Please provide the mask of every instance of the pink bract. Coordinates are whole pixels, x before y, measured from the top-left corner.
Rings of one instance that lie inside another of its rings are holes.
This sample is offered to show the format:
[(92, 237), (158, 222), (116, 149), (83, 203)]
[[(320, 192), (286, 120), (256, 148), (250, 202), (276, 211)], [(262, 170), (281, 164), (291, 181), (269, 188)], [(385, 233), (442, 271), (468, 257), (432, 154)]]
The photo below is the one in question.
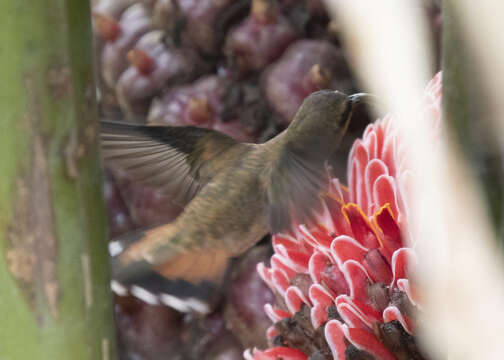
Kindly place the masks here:
[[(393, 343), (391, 332), (400, 332), (402, 337), (414, 342), (415, 327), (414, 312), (419, 310), (419, 298), (408, 272), (409, 267), (416, 261), (415, 252), (407, 241), (409, 212), (407, 195), (409, 179), (412, 175), (402, 151), (404, 145), (397, 136), (391, 116), (387, 115), (367, 127), (362, 138), (355, 141), (348, 159), (348, 187), (342, 186), (337, 179), (332, 179), (324, 201), (323, 211), (318, 214), (318, 225), (310, 228), (301, 225), (290, 234), (274, 234), (273, 239), (274, 254), (268, 267), (261, 263), (257, 267), (259, 274), (277, 296), (276, 305), (266, 304), (265, 311), (274, 324), (266, 333), (272, 347), (264, 351), (255, 349), (246, 351), (244, 357), (250, 360), (304, 360), (318, 352), (321, 358), (345, 359), (345, 354), (350, 349), (378, 359), (393, 359), (404, 358), (405, 350)], [(438, 73), (427, 86), (422, 104), (433, 120), (434, 135), (438, 132), (441, 113), (441, 73)], [(318, 335), (326, 342), (318, 347), (313, 343)], [(299, 333), (307, 335), (306, 343), (300, 339)]]

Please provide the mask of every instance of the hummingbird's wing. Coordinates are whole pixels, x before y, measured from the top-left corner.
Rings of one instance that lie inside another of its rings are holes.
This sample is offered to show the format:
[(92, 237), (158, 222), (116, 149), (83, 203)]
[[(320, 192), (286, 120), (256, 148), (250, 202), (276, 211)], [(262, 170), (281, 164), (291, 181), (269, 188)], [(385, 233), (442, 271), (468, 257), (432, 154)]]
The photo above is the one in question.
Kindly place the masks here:
[(189, 126), (183, 127), (130, 125), (122, 123), (103, 121), (101, 127), (102, 152), (104, 159), (123, 171), (134, 180), (159, 188), (175, 202), (185, 204), (195, 196), (201, 187), (205, 185), (217, 173), (217, 168), (214, 164), (221, 155), (235, 145), (243, 146), (228, 136), (213, 130)]
[(321, 193), (326, 189), (329, 177), (325, 165), (325, 158), (318, 152), (310, 152), (310, 149), (299, 149), (286, 145), (272, 165), (268, 174), (267, 187), (266, 193), (268, 206), (268, 217), (271, 233), (285, 232), (292, 229), (297, 224), (311, 224), (315, 213), (321, 208)]

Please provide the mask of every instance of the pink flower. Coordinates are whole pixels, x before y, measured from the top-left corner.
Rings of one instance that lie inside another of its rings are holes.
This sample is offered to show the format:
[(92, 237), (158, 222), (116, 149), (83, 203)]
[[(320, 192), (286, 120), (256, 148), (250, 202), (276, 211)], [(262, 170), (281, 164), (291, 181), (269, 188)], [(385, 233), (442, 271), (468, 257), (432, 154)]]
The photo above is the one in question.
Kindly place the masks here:
[[(245, 359), (266, 360), (344, 359), (349, 358), (402, 359), (422, 359), (415, 342), (415, 311), (420, 310), (420, 299), (407, 269), (416, 261), (415, 253), (408, 242), (408, 210), (407, 188), (411, 175), (401, 149), (404, 145), (396, 135), (391, 115), (367, 126), (362, 139), (355, 142), (349, 156), (348, 167), (348, 188), (341, 185), (337, 179), (333, 179), (325, 196), (323, 210), (318, 216), (318, 225), (310, 228), (300, 225), (291, 235), (277, 234), (273, 236), (274, 254), (269, 268), (261, 263), (257, 268), (260, 275), (277, 296), (276, 305), (266, 304), (265, 311), (274, 324), (267, 330), (267, 336), (272, 347), (264, 351), (255, 349), (245, 351)], [(433, 128), (438, 130), (441, 113), (441, 72), (427, 86), (423, 105), (434, 120)]]

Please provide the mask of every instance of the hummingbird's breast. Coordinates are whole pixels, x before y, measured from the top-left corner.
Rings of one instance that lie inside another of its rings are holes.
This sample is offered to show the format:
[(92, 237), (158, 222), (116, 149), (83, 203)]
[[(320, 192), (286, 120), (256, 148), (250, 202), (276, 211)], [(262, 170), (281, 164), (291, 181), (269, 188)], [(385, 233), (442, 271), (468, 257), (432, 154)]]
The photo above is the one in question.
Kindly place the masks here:
[(260, 175), (267, 161), (261, 152), (253, 150), (241, 156), (237, 156), (229, 162), (227, 166), (222, 168), (217, 176), (201, 190), (197, 197), (192, 200), (188, 205), (177, 221), (177, 225), (184, 242), (189, 243), (196, 247), (211, 248), (225, 247), (231, 255), (238, 255), (260, 240), (268, 232), (264, 189)]

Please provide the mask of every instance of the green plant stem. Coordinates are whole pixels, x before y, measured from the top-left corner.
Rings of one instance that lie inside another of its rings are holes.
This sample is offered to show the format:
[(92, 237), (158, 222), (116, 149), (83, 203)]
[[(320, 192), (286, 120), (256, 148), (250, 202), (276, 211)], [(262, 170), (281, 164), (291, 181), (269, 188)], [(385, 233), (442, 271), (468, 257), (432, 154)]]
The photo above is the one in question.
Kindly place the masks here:
[(98, 139), (95, 96), (91, 64), (92, 57), (89, 2), (82, 0), (57, 0), (35, 1), (1, 0), (0, 5), (0, 313), (0, 359), (13, 360), (23, 359), (80, 360), (115, 359), (115, 346), (106, 243), (105, 215), (102, 194), (102, 175), (98, 157)]
[(503, 136), (492, 131), (493, 127), (489, 118), (491, 114), (488, 108), (487, 99), (485, 95), (485, 86), (481, 82), (481, 77), (478, 73), (475, 61), (475, 56), (471, 52), (468, 40), (464, 38), (463, 29), (457, 15), (455, 5), (457, 0), (444, 0), (443, 5), (443, 37), (442, 41), (443, 97), (443, 103), (444, 115), (447, 120), (454, 135), (454, 139), (471, 165), (481, 189), (483, 197), (487, 206), (489, 216), (499, 239), (503, 240), (504, 230), (504, 160), (500, 152), (496, 136)]

